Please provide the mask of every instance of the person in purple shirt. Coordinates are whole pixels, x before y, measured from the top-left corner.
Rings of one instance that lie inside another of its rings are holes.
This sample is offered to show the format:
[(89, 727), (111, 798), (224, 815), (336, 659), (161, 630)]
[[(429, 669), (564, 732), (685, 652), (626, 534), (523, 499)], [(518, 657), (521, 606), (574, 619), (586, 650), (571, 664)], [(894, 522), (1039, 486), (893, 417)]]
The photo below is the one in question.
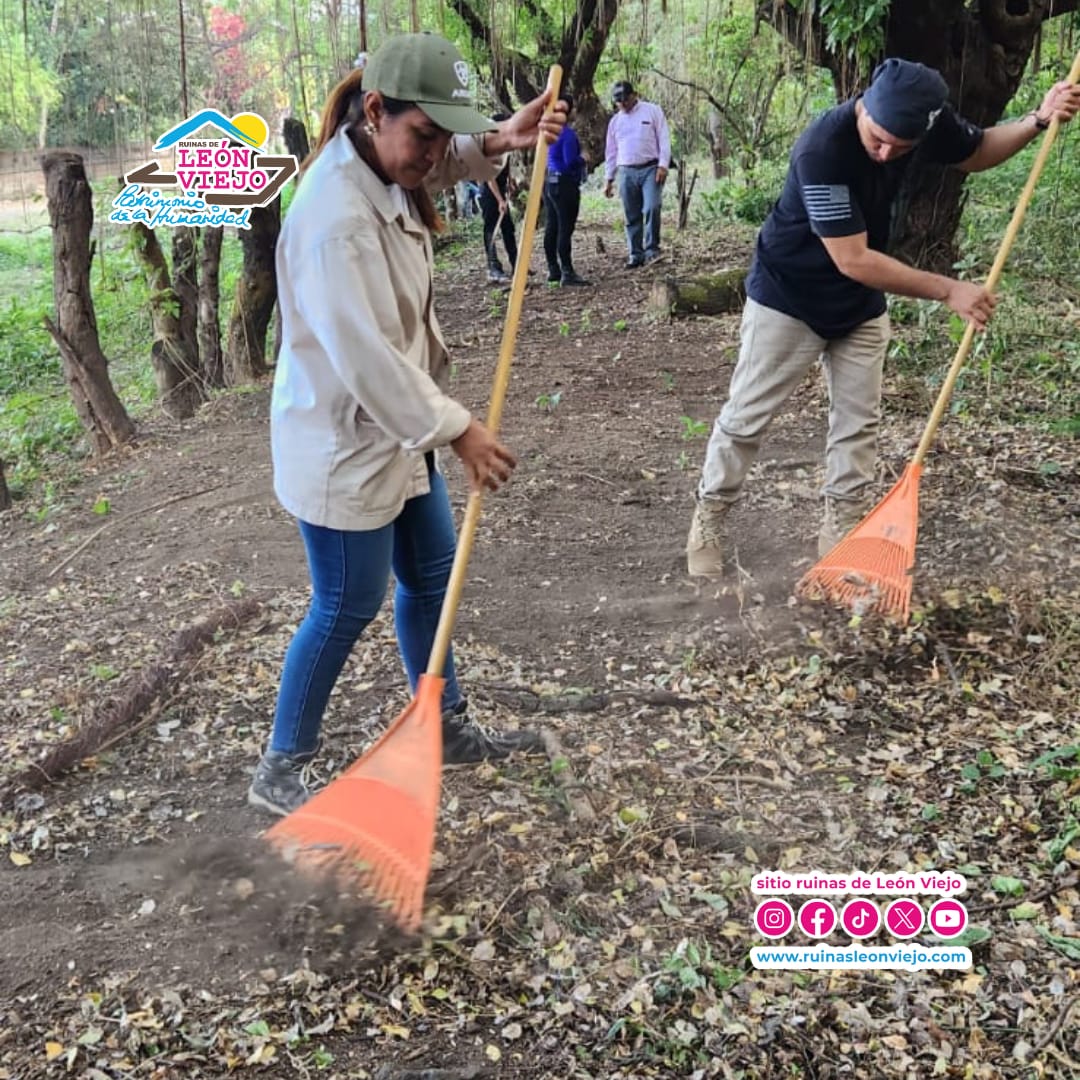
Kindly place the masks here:
[(670, 136), (666, 119), (660, 106), (640, 99), (629, 81), (619, 81), (613, 87), (612, 98), (617, 110), (610, 120), (607, 131), (605, 174), (606, 178), (605, 197), (613, 197), (616, 172), (619, 177), (619, 193), (623, 204), (628, 248), (627, 268), (636, 268), (660, 258), (660, 236), (662, 191), (671, 161)]
[[(581, 185), (587, 177), (587, 170), (577, 134), (568, 123), (563, 129), (558, 138), (549, 148), (544, 196), (546, 218), (544, 236), (544, 248), (548, 266), (548, 284), (554, 286), (587, 286), (591, 283), (577, 274), (572, 262), (572, 238), (579, 214)], [(573, 97), (564, 93), (561, 98), (566, 102), (568, 118), (573, 116)]]

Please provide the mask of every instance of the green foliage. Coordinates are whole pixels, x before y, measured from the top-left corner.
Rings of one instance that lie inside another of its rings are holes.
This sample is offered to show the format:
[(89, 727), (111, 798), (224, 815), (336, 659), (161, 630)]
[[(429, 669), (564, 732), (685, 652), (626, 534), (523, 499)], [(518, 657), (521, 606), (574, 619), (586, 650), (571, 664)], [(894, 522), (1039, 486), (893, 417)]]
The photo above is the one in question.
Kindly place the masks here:
[[(1080, 343), (1069, 315), (1071, 290), (1067, 284), (1033, 277), (1027, 281), (1011, 270), (998, 288), (999, 304), (988, 330), (977, 337), (972, 352), (957, 381), (950, 408), (953, 415), (974, 420), (986, 415), (1016, 423), (1038, 425), (1063, 436), (1080, 434)], [(891, 369), (915, 376), (936, 394), (962, 334), (964, 326), (940, 303), (889, 298), (895, 336), (890, 351)], [(985, 274), (980, 265), (959, 273), (976, 280)], [(1053, 478), (1054, 462), (1047, 461), (1040, 470), (1047, 479)]]
[(60, 373), (59, 358), (42, 322), (48, 308), (38, 300), (32, 303), (22, 303), (14, 296), (10, 296), (6, 307), (0, 308), (0, 399), (38, 385), (42, 380), (55, 379)]
[(49, 391), (23, 390), (4, 396), (0, 401), (0, 457), (15, 464), (9, 478), (14, 488), (18, 489), (24, 481), (37, 475), (36, 468), (44, 454), (66, 450), (81, 435), (81, 427), (69, 396), (63, 388)]
[(1053, 780), (1061, 780), (1071, 783), (1080, 778), (1080, 745), (1067, 745), (1043, 754), (1032, 763), (1032, 769), (1045, 769), (1047, 775)]
[[(655, 984), (654, 999), (659, 1003), (676, 1003), (683, 999), (692, 999), (697, 992), (712, 987), (722, 992), (742, 981), (744, 973), (741, 969), (729, 967), (719, 963), (712, 956), (710, 945), (706, 942), (699, 944), (683, 938), (664, 960), (663, 969), (664, 974)], [(726, 910), (727, 904), (723, 897), (699, 892), (694, 898), (706, 903), (721, 911)]]
[[(7, 476), (15, 495), (21, 494), (58, 459), (81, 455), (84, 450), (82, 429), (63, 378), (59, 353), (43, 325), (43, 318), (53, 311), (51, 238), (44, 228), (25, 236), (0, 236), (0, 455), (8, 464)], [(91, 286), (100, 340), (110, 363), (110, 378), (129, 411), (137, 416), (156, 400), (156, 388), (148, 356), (152, 333), (146, 281), (129, 242), (130, 232), (111, 226), (100, 231), (91, 274)], [(223, 261), (240, 262), (239, 244), (231, 238), (223, 247)], [(95, 210), (97, 220), (103, 220), (104, 196)], [(228, 294), (223, 292), (223, 303), (227, 308)]]
[(770, 188), (759, 186), (755, 183), (747, 184), (725, 177), (710, 191), (704, 191), (698, 204), (698, 218), (703, 225), (718, 224), (735, 220), (757, 227), (763, 223), (780, 193), (780, 187)]
[[(1075, 283), (1075, 240), (1080, 227), (1080, 162), (1075, 125), (1063, 128), (1050, 155), (1009, 258), (1010, 269), (1070, 283)], [(972, 175), (967, 182), (968, 199), (960, 239), (964, 255), (988, 266), (1007, 227), (1018, 196), (1028, 178), (1038, 143), (992, 169)], [(1038, 106), (1047, 90), (1063, 77), (1070, 59), (1048, 44), (1043, 51), (1043, 68), (1022, 83), (1008, 110), (1006, 120), (1019, 118)]]
[(825, 33), (826, 45), (832, 52), (842, 54), (857, 64), (864, 73), (885, 50), (885, 25), (892, 0), (797, 0), (797, 6), (805, 11), (807, 3), (816, 10)]
[(977, 752), (976, 760), (963, 766), (961, 770), (961, 777), (964, 782), (959, 786), (959, 790), (966, 794), (975, 794), (980, 786), (988, 781), (1002, 778), (1005, 774), (1005, 769), (995, 758), (991, 751), (984, 749)]
[[(711, 152), (727, 172), (754, 171), (761, 162), (784, 161), (792, 141), (812, 110), (833, 103), (828, 75), (815, 68), (803, 70), (802, 60), (779, 36), (761, 22), (750, 0), (733, 0), (717, 9), (706, 7), (687, 6), (679, 19), (658, 20), (649, 41), (656, 60), (651, 66), (666, 72), (681, 72), (683, 78), (708, 91), (711, 102), (701, 93), (654, 80), (648, 89), (668, 112), (679, 156)], [(641, 23), (636, 10), (626, 7), (620, 22)]]
[(43, 107), (54, 107), (60, 99), (59, 79), (46, 69), (35, 50), (27, 50), (7, 15), (10, 6), (5, 6), (5, 17), (0, 20), (0, 147), (21, 147), (31, 141), (36, 134)]

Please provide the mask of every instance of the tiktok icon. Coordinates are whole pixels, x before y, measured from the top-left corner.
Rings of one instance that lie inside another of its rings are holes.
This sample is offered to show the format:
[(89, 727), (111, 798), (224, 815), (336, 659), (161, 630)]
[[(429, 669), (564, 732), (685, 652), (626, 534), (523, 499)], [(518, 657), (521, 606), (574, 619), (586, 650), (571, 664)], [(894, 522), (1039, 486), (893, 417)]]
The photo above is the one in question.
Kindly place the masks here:
[(840, 920), (842, 927), (853, 940), (865, 939), (874, 935), (881, 926), (881, 916), (878, 908), (873, 902), (864, 898), (858, 897), (847, 902), (841, 911)]

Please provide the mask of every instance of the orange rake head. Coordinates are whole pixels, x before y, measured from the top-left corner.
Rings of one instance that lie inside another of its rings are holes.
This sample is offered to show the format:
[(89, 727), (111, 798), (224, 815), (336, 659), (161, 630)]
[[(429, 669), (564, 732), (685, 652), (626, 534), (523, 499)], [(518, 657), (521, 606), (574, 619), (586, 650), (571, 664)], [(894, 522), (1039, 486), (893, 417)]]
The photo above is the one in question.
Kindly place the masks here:
[(801, 578), (796, 587), (796, 594), (807, 599), (824, 599), (837, 605), (850, 607), (859, 616), (874, 611), (906, 623), (910, 608), (918, 517), (918, 494), (921, 465), (911, 462), (889, 493), (856, 527)]
[(364, 888), (387, 905), (396, 922), (405, 930), (416, 931), (422, 920), (424, 891), (431, 867), (440, 790), (442, 753), (442, 678), (424, 674), (414, 698), (373, 747), (337, 779), (267, 831), (266, 837), (288, 861), (306, 870)]

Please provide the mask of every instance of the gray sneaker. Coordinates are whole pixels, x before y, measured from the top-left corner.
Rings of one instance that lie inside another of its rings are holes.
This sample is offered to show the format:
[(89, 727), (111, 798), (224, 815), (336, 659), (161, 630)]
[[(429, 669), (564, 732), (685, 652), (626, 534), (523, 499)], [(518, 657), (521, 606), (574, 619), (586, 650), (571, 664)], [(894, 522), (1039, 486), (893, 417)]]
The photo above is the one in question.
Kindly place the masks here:
[(305, 783), (304, 773), (315, 756), (316, 751), (294, 755), (268, 750), (263, 755), (256, 767), (253, 780), (248, 792), (248, 803), (282, 817), (299, 808), (309, 797), (310, 793)]
[(697, 500), (687, 542), (687, 558), (688, 572), (691, 577), (720, 578), (723, 574), (723, 525), (731, 504), (712, 500)]
[(500, 732), (487, 729), (469, 719), (467, 712), (467, 703), (463, 700), (454, 710), (445, 712), (442, 719), (443, 749), (443, 765), (456, 765), (505, 758), (514, 752), (533, 753), (543, 753), (545, 748), (539, 732), (528, 730)]

